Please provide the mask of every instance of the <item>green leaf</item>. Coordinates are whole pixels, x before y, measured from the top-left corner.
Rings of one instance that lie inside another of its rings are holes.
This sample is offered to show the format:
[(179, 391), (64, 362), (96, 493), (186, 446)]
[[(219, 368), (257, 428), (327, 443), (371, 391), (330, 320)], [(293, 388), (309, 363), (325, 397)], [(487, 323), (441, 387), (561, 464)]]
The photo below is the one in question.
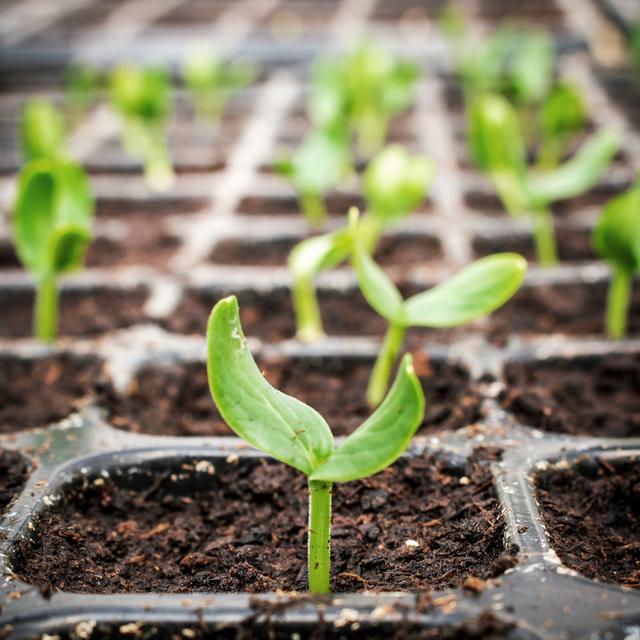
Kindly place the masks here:
[(363, 178), (363, 187), (369, 213), (379, 218), (386, 224), (412, 213), (424, 198), (432, 180), (434, 172), (433, 162), (423, 156), (412, 156), (400, 145), (390, 145), (377, 154), (368, 165)]
[(541, 101), (549, 90), (552, 81), (555, 52), (552, 39), (546, 34), (542, 32), (522, 33), (514, 38), (511, 59), (508, 65), (507, 80), (509, 92), (518, 103), (525, 104), (530, 104)]
[(452, 327), (461, 325), (486, 315), (503, 305), (517, 290), (522, 283), (526, 270), (527, 263), (520, 255), (511, 253), (502, 253), (483, 258), (466, 267), (449, 280), (426, 291), (409, 298), (405, 303), (406, 326)]
[(554, 86), (541, 104), (539, 112), (539, 124), (541, 132), (544, 136), (553, 137), (572, 135), (583, 129), (587, 122), (588, 117), (587, 110), (579, 91), (565, 81)]
[(333, 452), (333, 438), (330, 430), (324, 419), (314, 410), (298, 400), (272, 388), (262, 375), (249, 350), (240, 324), (238, 304), (234, 295), (221, 300), (215, 305), (209, 318), (207, 336), (209, 385), (214, 400), (223, 418), (236, 434), (254, 447), (291, 466), (309, 475)]
[(425, 402), (421, 386), (414, 371), (410, 354), (406, 354), (402, 361), (395, 381), (385, 400), (372, 415), (349, 436), (343, 442), (324, 463), (313, 472), (310, 479), (331, 482), (345, 482), (367, 477), (380, 471), (396, 461), (407, 447), (420, 424), (424, 414)]
[(572, 158), (556, 169), (539, 175), (530, 176), (527, 186), (530, 196), (535, 206), (545, 206), (555, 201), (573, 197), (583, 194), (596, 184), (609, 165), (619, 148), (620, 138), (618, 134), (611, 129), (603, 128), (590, 137), (587, 141)]
[(361, 242), (355, 239), (352, 260), (354, 269), (362, 294), (373, 309), (384, 318), (395, 324), (405, 325), (404, 316), (403, 299), (397, 288), (391, 280), (362, 247)]
[(626, 192), (612, 199), (604, 206), (603, 211), (594, 229), (592, 238), (595, 252), (603, 259), (631, 273), (637, 272), (640, 268), (640, 185), (636, 185)]
[(293, 248), (288, 259), (288, 266), (295, 279), (311, 279), (324, 270), (336, 266), (348, 258), (351, 252), (351, 233), (349, 229), (344, 228), (325, 234), (309, 238), (302, 241)]
[(21, 140), (23, 153), (27, 160), (34, 160), (40, 158), (51, 158), (63, 155), (66, 136), (66, 130), (62, 114), (48, 101), (41, 99), (32, 99), (25, 104), (21, 117)]
[(87, 247), (91, 239), (91, 234), (85, 227), (68, 223), (59, 226), (55, 228), (50, 240), (49, 247), (49, 256), (48, 261), (52, 272), (58, 274), (76, 269), (82, 264)]

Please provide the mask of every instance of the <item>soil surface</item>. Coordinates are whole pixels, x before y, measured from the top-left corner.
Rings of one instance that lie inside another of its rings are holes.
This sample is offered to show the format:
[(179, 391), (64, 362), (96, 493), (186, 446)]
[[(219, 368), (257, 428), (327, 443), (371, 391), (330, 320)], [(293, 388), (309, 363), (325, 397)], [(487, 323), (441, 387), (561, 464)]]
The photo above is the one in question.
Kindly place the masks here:
[(516, 362), (509, 363), (505, 369), (507, 389), (502, 398), (503, 406), (514, 413), (524, 424), (546, 431), (607, 437), (636, 437), (640, 435), (640, 354), (578, 357), (570, 359), (553, 358), (545, 361), (524, 363)]
[[(249, 215), (290, 215), (301, 216), (300, 202), (295, 195), (275, 195), (255, 196), (251, 195), (244, 198), (238, 206), (238, 213)], [(334, 193), (328, 194), (325, 198), (325, 204), (328, 215), (345, 217), (350, 207), (355, 205), (361, 211), (366, 210), (366, 205), (362, 195), (354, 193)]]
[[(223, 461), (186, 460), (111, 471), (109, 476), (78, 477), (66, 489), (62, 500), (41, 516), (33, 541), (17, 541), (14, 570), (25, 580), (46, 589), (100, 593), (133, 592), (244, 592), (306, 589), (307, 490), (304, 475), (273, 461), (234, 458)], [(480, 449), (462, 467), (446, 457), (427, 454), (404, 459), (369, 479), (334, 486), (332, 542), (332, 591), (391, 590), (416, 591), (459, 587), (468, 575), (484, 579), (496, 576), (515, 564), (517, 548), (503, 549), (504, 525), (488, 462), (500, 455), (495, 449)]]
[(86, 400), (106, 387), (107, 381), (102, 362), (96, 356), (80, 356), (67, 353), (62, 353), (47, 357), (34, 359), (28, 359), (5, 353), (0, 355), (0, 434), (31, 428), (44, 426), (63, 419), (73, 412)]
[[(114, 329), (127, 327), (145, 321), (143, 307), (148, 295), (146, 288), (142, 286), (133, 289), (110, 289), (105, 287), (82, 290), (65, 290), (61, 291), (59, 336), (88, 336), (106, 332)], [(0, 290), (0, 308), (3, 314), (0, 323), (0, 337), (28, 337), (32, 335), (33, 291), (25, 289), (4, 288)]]
[[(106, 399), (110, 423), (119, 428), (158, 435), (202, 436), (233, 435), (219, 415), (211, 398), (204, 363), (179, 363), (161, 366), (157, 365), (144, 368), (135, 376), (125, 395), (108, 394)], [(326, 419), (335, 435), (348, 435), (363, 422), (370, 413), (365, 400), (366, 388), (372, 365), (370, 360), (335, 358), (302, 358), (261, 361), (259, 365), (269, 382), (280, 390), (301, 400), (318, 410)], [(468, 372), (460, 365), (439, 360), (429, 360), (421, 354), (414, 354), (414, 363), (426, 397), (426, 410), (421, 431), (457, 429), (474, 423), (481, 417), (481, 398), (470, 381)]]
[(640, 587), (640, 466), (636, 458), (619, 461), (609, 461), (596, 457), (595, 460), (582, 459), (569, 468), (551, 468), (536, 475), (536, 487), (542, 515), (552, 540), (552, 545), (565, 565), (588, 577), (636, 588)]
[(31, 469), (29, 461), (17, 452), (9, 450), (0, 449), (0, 517), (13, 498), (21, 491), (27, 480)]

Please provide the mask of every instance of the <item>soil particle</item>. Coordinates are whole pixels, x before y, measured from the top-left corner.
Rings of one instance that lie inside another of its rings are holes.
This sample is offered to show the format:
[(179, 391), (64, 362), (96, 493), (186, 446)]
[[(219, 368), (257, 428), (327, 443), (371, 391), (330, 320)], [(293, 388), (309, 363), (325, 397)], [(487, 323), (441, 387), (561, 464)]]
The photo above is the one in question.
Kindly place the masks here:
[[(63, 499), (40, 516), (33, 541), (17, 541), (14, 570), (28, 582), (71, 592), (250, 592), (306, 590), (307, 489), (304, 475), (273, 461), (242, 458), (233, 464), (214, 460), (215, 469), (186, 460), (111, 471), (109, 476), (78, 477), (63, 491)], [(361, 481), (335, 485), (333, 504), (332, 590), (337, 591), (431, 590), (460, 586), (466, 577), (488, 578), (516, 562), (516, 549), (502, 547), (504, 525), (488, 462), (495, 457), (495, 450), (479, 450), (464, 464), (456, 464), (452, 459), (428, 454), (403, 459), (377, 475)], [(462, 476), (469, 478), (470, 483), (459, 483)]]
[(0, 433), (5, 433), (43, 426), (63, 419), (73, 412), (87, 399), (105, 388), (107, 381), (102, 362), (95, 356), (80, 356), (64, 352), (47, 357), (29, 359), (10, 354), (0, 354)]
[(507, 365), (505, 371), (507, 390), (502, 397), (503, 406), (514, 413), (524, 424), (542, 430), (564, 433), (589, 435), (601, 437), (628, 437), (640, 435), (640, 355), (615, 355), (587, 356), (568, 359), (554, 358), (539, 362), (512, 362)]
[[(210, 395), (204, 363), (179, 363), (175, 364), (149, 366), (139, 371), (124, 395), (111, 394), (105, 399), (109, 409), (109, 420), (114, 426), (128, 430), (159, 435), (232, 435), (217, 412)], [(323, 415), (336, 436), (350, 433), (371, 414), (365, 402), (366, 387), (373, 363), (369, 360), (335, 357), (331, 358), (273, 358), (260, 362), (259, 366), (270, 383), (280, 390), (299, 399), (313, 407)], [(476, 422), (481, 416), (481, 399), (470, 381), (468, 372), (459, 364), (425, 358), (423, 354), (414, 354), (414, 364), (421, 381), (427, 402), (422, 431), (457, 429)]]
[(0, 449), (0, 516), (13, 499), (21, 490), (27, 481), (31, 468), (29, 461), (19, 453), (15, 451)]
[[(65, 289), (61, 291), (59, 336), (89, 336), (133, 325), (145, 321), (144, 306), (148, 293), (145, 287), (141, 286), (134, 289), (119, 290), (114, 288), (98, 287), (86, 290)], [(0, 323), (0, 337), (28, 337), (32, 335), (33, 291), (26, 289), (0, 288), (0, 308), (3, 314)]]
[(552, 541), (552, 545), (564, 564), (587, 577), (636, 588), (640, 587), (640, 466), (636, 457), (620, 461), (607, 460), (596, 457), (594, 459), (582, 458), (569, 468), (552, 467), (537, 474), (535, 480), (538, 500), (540, 504), (542, 516)]

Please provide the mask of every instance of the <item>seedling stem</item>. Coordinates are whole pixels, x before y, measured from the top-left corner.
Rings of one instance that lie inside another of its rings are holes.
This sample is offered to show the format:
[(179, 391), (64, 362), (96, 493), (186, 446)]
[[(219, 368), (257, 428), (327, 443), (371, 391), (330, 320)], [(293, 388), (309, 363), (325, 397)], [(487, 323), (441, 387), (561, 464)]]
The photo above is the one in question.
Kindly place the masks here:
[(297, 325), (297, 338), (304, 342), (312, 342), (323, 338), (325, 334), (323, 328), (320, 311), (312, 280), (307, 277), (293, 280), (292, 290), (293, 302)]
[(37, 282), (34, 315), (34, 332), (37, 338), (46, 343), (52, 343), (56, 337), (58, 316), (58, 287), (54, 276), (45, 276)]
[(633, 278), (633, 274), (627, 269), (614, 265), (612, 273), (612, 280), (608, 292), (608, 297), (606, 315), (606, 326), (608, 337), (615, 339), (620, 339), (626, 336), (629, 301)]
[(308, 543), (308, 583), (310, 592), (321, 594), (328, 593), (330, 589), (330, 538), (331, 516), (331, 492), (332, 486), (331, 482), (309, 480), (308, 484), (309, 490), (309, 520)]
[(402, 345), (406, 331), (406, 327), (394, 323), (390, 323), (374, 365), (369, 381), (367, 391), (367, 399), (368, 405), (372, 408), (376, 407), (380, 404), (386, 393), (388, 382), (393, 364)]
[(543, 266), (552, 266), (558, 264), (555, 235), (552, 216), (548, 208), (541, 207), (533, 211), (532, 218), (533, 236), (539, 263)]

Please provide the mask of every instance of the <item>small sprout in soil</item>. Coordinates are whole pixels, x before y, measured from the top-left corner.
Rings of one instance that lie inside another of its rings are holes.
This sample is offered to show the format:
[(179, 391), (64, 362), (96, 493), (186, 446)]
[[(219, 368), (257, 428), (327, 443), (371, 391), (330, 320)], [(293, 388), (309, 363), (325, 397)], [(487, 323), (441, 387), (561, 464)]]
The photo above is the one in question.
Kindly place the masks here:
[(208, 374), (211, 393), (221, 415), (234, 432), (252, 446), (305, 474), (308, 478), (309, 496), (308, 567), (308, 588), (311, 593), (328, 593), (330, 589), (330, 539), (332, 483), (353, 481), (373, 475), (393, 463), (408, 446), (422, 419), (424, 411), (424, 397), (409, 354), (404, 357), (394, 384), (381, 406), (336, 448), (331, 430), (320, 414), (300, 401), (275, 389), (264, 379), (249, 350), (240, 325), (238, 303), (233, 295), (218, 302), (213, 309), (208, 324)]
[(91, 189), (86, 175), (81, 167), (69, 159), (58, 157), (33, 160), (24, 166), (19, 177), (11, 224), (13, 240), (17, 254), (25, 267), (33, 276), (36, 286), (34, 317), (34, 335), (44, 342), (53, 342), (57, 333), (58, 303), (57, 276), (81, 267), (87, 246), (91, 239), (91, 227), (94, 205)]
[(556, 244), (550, 205), (556, 201), (581, 195), (595, 185), (609, 165), (619, 147), (619, 137), (613, 129), (601, 128), (588, 139), (571, 158), (556, 168), (545, 171), (538, 171), (527, 166), (526, 151), (516, 111), (503, 96), (486, 94), (474, 97), (469, 109), (467, 130), (469, 150), (473, 161), (491, 180), (506, 210), (515, 217), (529, 215), (533, 229), (533, 236), (539, 263), (547, 266), (557, 263)]
[(236, 93), (254, 81), (257, 74), (256, 66), (247, 61), (239, 61), (232, 63), (225, 63), (216, 55), (212, 47), (205, 42), (195, 42), (187, 49), (182, 66), (182, 76), (183, 82), (192, 99), (197, 117), (201, 122), (218, 125), (223, 114), (228, 100)]
[(605, 206), (593, 232), (593, 243), (595, 252), (612, 266), (612, 279), (609, 289), (605, 319), (606, 331), (609, 337), (617, 339), (625, 337), (627, 330), (627, 321), (629, 302), (633, 279), (640, 270), (640, 180), (631, 189), (609, 201)]
[[(373, 253), (384, 230), (412, 213), (425, 197), (434, 173), (433, 163), (427, 157), (411, 155), (400, 145), (391, 145), (377, 154), (369, 164), (363, 176), (363, 189), (367, 205), (367, 212), (356, 228), (364, 249)], [(306, 239), (296, 245), (289, 255), (288, 264), (293, 280), (292, 291), (298, 339), (305, 341), (314, 341), (324, 336), (320, 312), (314, 286), (314, 280), (321, 271), (334, 267), (347, 260), (352, 252), (352, 230), (346, 226), (327, 234)]]
[(120, 133), (123, 145), (130, 155), (143, 163), (147, 183), (151, 189), (158, 191), (166, 191), (174, 184), (175, 177), (166, 141), (166, 124), (171, 106), (170, 80), (165, 70), (149, 67), (139, 67), (124, 62), (112, 71), (108, 80), (108, 87), (110, 103), (121, 119)]
[(89, 109), (97, 100), (101, 90), (101, 78), (99, 72), (91, 67), (78, 63), (74, 63), (66, 70), (64, 79), (65, 103), (65, 109), (69, 122), (73, 124), (79, 123)]
[[(355, 233), (352, 261), (361, 291), (371, 307), (390, 323), (370, 377), (367, 392), (367, 401), (372, 408), (379, 405), (386, 391), (391, 370), (401, 346), (407, 329), (413, 327), (448, 328), (463, 325), (491, 313), (511, 298), (521, 285), (526, 271), (527, 262), (520, 255), (511, 253), (496, 254), (480, 259), (463, 269), (449, 280), (434, 287), (404, 300), (394, 283), (374, 261), (363, 247)], [(357, 213), (352, 213), (350, 223), (357, 226)]]
[(33, 160), (41, 158), (54, 158), (63, 156), (67, 134), (63, 115), (58, 110), (51, 102), (43, 99), (31, 99), (25, 105), (21, 114), (20, 128), (21, 146), (25, 160)]

